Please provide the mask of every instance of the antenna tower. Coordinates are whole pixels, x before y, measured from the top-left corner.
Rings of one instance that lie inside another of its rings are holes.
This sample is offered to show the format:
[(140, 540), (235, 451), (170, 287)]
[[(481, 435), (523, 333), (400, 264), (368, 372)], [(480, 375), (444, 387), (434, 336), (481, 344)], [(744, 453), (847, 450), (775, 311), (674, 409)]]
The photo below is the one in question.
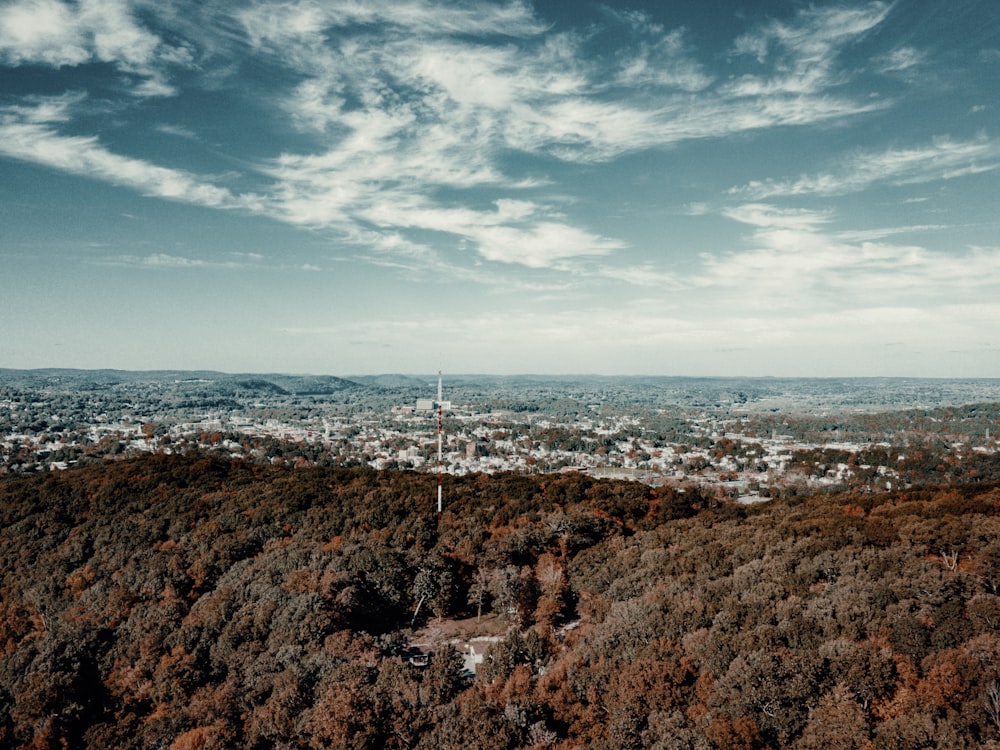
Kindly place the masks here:
[(438, 453), (437, 464), (437, 521), (439, 525), (442, 513), (442, 489), (443, 467), (443, 407), (442, 384), (442, 375), (439, 369), (437, 401), (437, 415), (438, 419), (437, 426)]

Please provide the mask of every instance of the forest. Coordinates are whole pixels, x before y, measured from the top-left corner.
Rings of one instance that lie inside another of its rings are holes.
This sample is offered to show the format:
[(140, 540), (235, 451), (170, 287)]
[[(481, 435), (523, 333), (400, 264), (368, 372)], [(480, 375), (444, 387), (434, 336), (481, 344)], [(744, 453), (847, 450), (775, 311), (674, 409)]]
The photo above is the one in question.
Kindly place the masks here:
[[(269, 466), (195, 453), (146, 455), (0, 481), (0, 748), (214, 748), (657, 748), (663, 750), (1000, 749), (1000, 486), (985, 479), (877, 493), (848, 492), (783, 498), (751, 506), (729, 503), (707, 492), (598, 479), (578, 473), (445, 477), (443, 516), (434, 513), (436, 479), (428, 474), (355, 468)], [(458, 627), (495, 636), (473, 675), (449, 636)]]

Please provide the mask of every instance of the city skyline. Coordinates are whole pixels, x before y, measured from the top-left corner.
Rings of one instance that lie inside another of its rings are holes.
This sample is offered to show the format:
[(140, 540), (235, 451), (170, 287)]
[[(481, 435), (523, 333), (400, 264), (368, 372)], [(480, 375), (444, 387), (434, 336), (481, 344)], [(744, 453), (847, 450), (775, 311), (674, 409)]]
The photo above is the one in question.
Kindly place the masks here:
[(0, 254), (1, 366), (321, 373), (446, 372), (704, 375), (994, 377), (1000, 372), (1000, 139), (997, 134), (1000, 7), (983, 0), (887, 2), (430, 2), (358, 3), (353, 0), (149, 3), (144, 0), (16, 0), (0, 5)]

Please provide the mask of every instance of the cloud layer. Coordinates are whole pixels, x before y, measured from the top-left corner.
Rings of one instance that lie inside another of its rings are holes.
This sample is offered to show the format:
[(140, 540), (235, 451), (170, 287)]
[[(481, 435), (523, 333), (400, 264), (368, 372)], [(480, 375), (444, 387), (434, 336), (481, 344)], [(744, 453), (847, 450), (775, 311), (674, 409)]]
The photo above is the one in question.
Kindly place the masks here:
[[(148, 0), (9, 0), (0, 7), (0, 65), (13, 83), (0, 95), (0, 159), (112, 185), (159, 202), (180, 203), (279, 227), (297, 254), (276, 246), (245, 257), (151, 242), (163, 252), (109, 251), (105, 266), (164, 275), (188, 271), (249, 276), (265, 268), (323, 270), (333, 279), (363, 276), (387, 280), (380, 301), (399, 310), (411, 279), (428, 280), (477, 312), (454, 317), (498, 346), (533, 341), (541, 351), (578, 337), (620, 352), (643, 341), (672, 348), (709, 340), (732, 349), (749, 340), (776, 347), (843, 324), (858, 333), (915, 327), (932, 307), (966, 332), (973, 313), (1000, 291), (996, 221), (982, 206), (1000, 168), (1000, 144), (989, 120), (997, 50), (920, 26), (905, 3), (873, 2), (789, 3), (762, 16), (734, 2), (723, 19), (697, 3), (583, 6), (559, 21), (528, 0), (261, 0), (158, 3)], [(413, 332), (381, 319), (348, 326), (286, 328), (366, 341), (377, 328), (404, 341)]]
[[(286, 151), (256, 165), (257, 194), (237, 196), (209, 178), (116, 154), (96, 136), (63, 135), (58, 128), (71, 112), (65, 98), (7, 107), (2, 119), (3, 154), (78, 174), (86, 174), (163, 198), (261, 213), (296, 226), (334, 230), (347, 240), (362, 236), (382, 253), (393, 252), (399, 237), (431, 232), (451, 237), (486, 261), (549, 269), (568, 258), (606, 255), (626, 247), (625, 242), (569, 221), (559, 206), (538, 189), (523, 199), (518, 194), (549, 181), (543, 169), (527, 179), (509, 174), (500, 156), (512, 153), (582, 164), (607, 162), (631, 153), (779, 126), (801, 126), (853, 116), (885, 106), (838, 90), (848, 72), (837, 56), (880, 24), (889, 11), (883, 2), (850, 9), (810, 10), (744, 34), (733, 42), (732, 55), (754, 57), (758, 71), (719, 81), (702, 64), (684, 29), (666, 29), (639, 11), (611, 16), (635, 43), (605, 49), (579, 32), (553, 32), (526, 2), (461, 4), (409, 1), (388, 6), (352, 2), (254, 2), (232, 10), (210, 3), (194, 12), (226, 32), (167, 43), (169, 26), (156, 33), (137, 19), (152, 9), (122, 0), (83, 0), (76, 5), (52, 0), (19, 0), (0, 11), (0, 56), (9, 65), (79, 66), (102, 62), (134, 76), (133, 94), (177, 94), (170, 74), (197, 59), (223, 68), (232, 61), (256, 58), (298, 81), (289, 87), (260, 89), (261, 105), (277, 107), (312, 146)], [(482, 190), (522, 206), (517, 214), (480, 207)], [(746, 190), (767, 195), (759, 185)]]

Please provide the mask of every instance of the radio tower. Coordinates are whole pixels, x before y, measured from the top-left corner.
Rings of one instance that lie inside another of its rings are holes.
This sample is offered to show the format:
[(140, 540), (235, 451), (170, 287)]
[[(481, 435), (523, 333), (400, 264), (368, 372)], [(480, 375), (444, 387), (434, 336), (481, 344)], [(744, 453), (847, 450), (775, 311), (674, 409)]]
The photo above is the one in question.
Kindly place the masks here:
[(439, 374), (437, 400), (437, 406), (438, 422), (437, 426), (438, 436), (437, 490), (437, 519), (438, 525), (440, 525), (442, 510), (442, 489), (443, 467), (443, 406), (442, 383), (442, 375), (439, 369)]

